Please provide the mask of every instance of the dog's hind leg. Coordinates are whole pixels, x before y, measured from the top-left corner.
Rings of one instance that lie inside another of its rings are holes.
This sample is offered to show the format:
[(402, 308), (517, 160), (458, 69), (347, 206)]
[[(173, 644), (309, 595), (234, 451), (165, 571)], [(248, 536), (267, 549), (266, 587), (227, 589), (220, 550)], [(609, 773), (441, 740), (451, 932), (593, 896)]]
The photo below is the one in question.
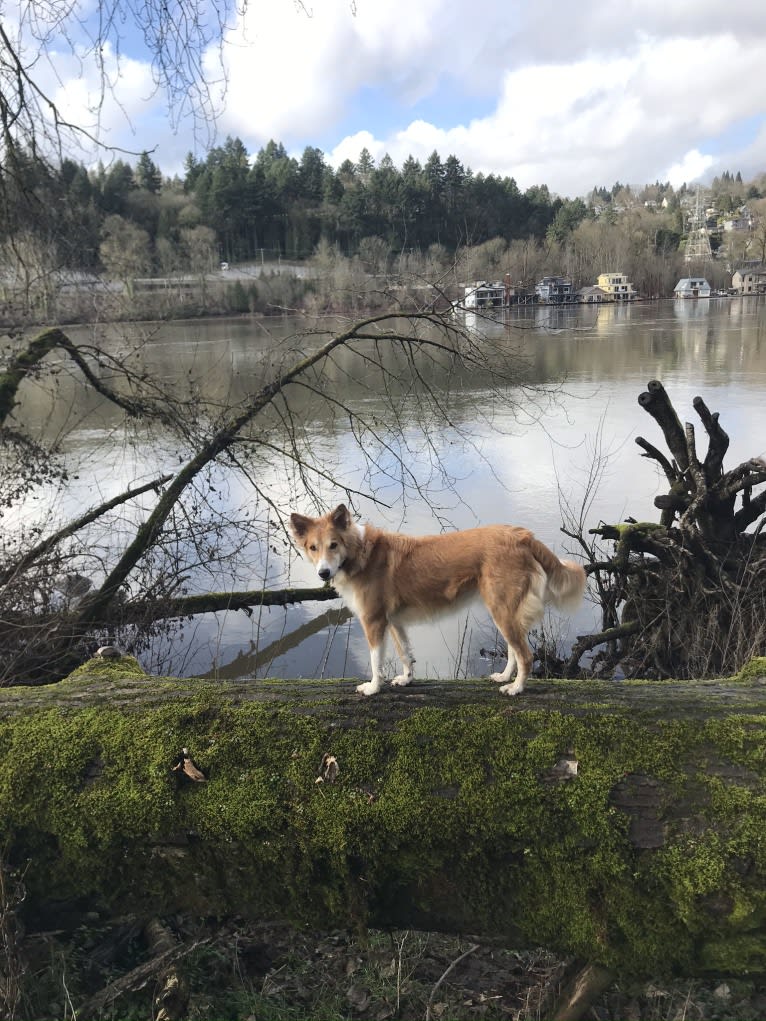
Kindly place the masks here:
[(390, 622), (389, 626), (395, 647), (402, 664), (402, 673), (393, 678), (391, 682), (392, 686), (406, 686), (412, 681), (414, 660), (410, 643), (407, 633), (401, 625)]
[[(524, 689), (525, 682), (531, 670), (533, 662), (533, 657), (524, 632), (515, 622), (502, 622), (492, 615), (496, 624), (508, 643), (508, 662), (503, 672), (490, 675), (492, 680), (502, 685), (499, 690), (502, 694), (513, 695), (520, 694)], [(515, 668), (517, 673), (514, 683), (509, 683)]]
[(496, 683), (508, 683), (517, 667), (516, 655), (509, 644), (507, 647), (507, 663), (505, 668), (502, 672), (492, 673), (489, 678)]
[(356, 691), (367, 696), (373, 695), (381, 691), (383, 678), (382, 674), (385, 646), (385, 639), (387, 624), (384, 618), (377, 618), (361, 617), (361, 622), (370, 650), (372, 676), (370, 681), (357, 686)]
[[(533, 666), (533, 657), (527, 637), (529, 629), (537, 624), (543, 618), (544, 606), (541, 590), (545, 579), (533, 575), (528, 591), (515, 605), (504, 601), (501, 595), (491, 589), (482, 593), (493, 620), (508, 644), (508, 662), (503, 672), (492, 674), (490, 679), (501, 684), (500, 692), (511, 696), (520, 694), (524, 689), (524, 684)], [(517, 672), (515, 681), (509, 684), (515, 667)]]

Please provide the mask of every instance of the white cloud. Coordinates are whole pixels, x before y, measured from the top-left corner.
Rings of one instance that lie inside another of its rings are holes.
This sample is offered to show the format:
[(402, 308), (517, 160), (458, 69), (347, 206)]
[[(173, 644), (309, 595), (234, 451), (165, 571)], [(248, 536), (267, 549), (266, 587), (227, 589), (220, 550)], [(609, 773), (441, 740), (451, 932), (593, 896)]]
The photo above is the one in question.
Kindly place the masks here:
[(685, 182), (694, 181), (702, 177), (705, 173), (715, 162), (712, 156), (700, 153), (696, 148), (686, 153), (680, 162), (673, 164), (662, 176), (663, 180), (667, 180), (675, 189)]
[[(103, 146), (134, 152), (139, 152), (157, 143), (146, 130), (149, 121), (162, 107), (161, 97), (157, 95), (149, 63), (123, 55), (118, 58), (111, 45), (107, 43), (102, 49), (103, 71), (97, 67), (92, 55), (83, 50), (49, 49), (35, 63), (35, 82), (39, 89), (55, 106), (59, 125), (58, 138), (63, 154), (88, 163), (100, 157), (108, 159), (108, 150), (97, 146), (93, 140), (98, 138)], [(51, 145), (56, 136), (53, 112), (44, 101), (39, 104), (48, 124)], [(68, 130), (66, 125), (76, 125), (79, 131)]]
[[(422, 160), (436, 147), (444, 156), (453, 151), (472, 169), (514, 176), (522, 188), (541, 182), (564, 194), (582, 194), (596, 184), (611, 184), (618, 179), (635, 184), (668, 176), (670, 167), (676, 180), (696, 180), (714, 165), (714, 156), (700, 151), (704, 143), (742, 118), (765, 113), (766, 103), (757, 89), (741, 91), (739, 76), (757, 81), (757, 68), (766, 58), (766, 45), (739, 46), (731, 37), (718, 37), (693, 46), (685, 41), (644, 42), (629, 55), (589, 56), (563, 64), (509, 69), (493, 115), (468, 124), (442, 127), (416, 120), (392, 136), (365, 143), (370, 150), (388, 150), (397, 163), (411, 153)], [(762, 167), (766, 165), (766, 149), (761, 142), (759, 150)], [(347, 139), (333, 151), (348, 153)], [(736, 162), (736, 150), (726, 157)]]
[[(605, 17), (603, 5), (586, 0), (570, 13), (556, 0), (487, 0), (479, 6), (461, 0), (309, 0), (260, 0), (247, 6), (226, 37), (224, 51), (228, 82), (218, 135), (236, 134), (254, 151), (272, 137), (299, 153), (305, 145), (322, 145), (335, 165), (367, 148), (377, 160), (387, 151), (399, 166), (410, 154), (424, 161), (435, 148), (444, 157), (452, 153), (475, 171), (514, 176), (521, 187), (544, 183), (562, 195), (582, 194), (597, 184), (640, 183), (658, 178), (689, 181), (718, 169), (766, 170), (766, 134), (756, 121), (766, 118), (766, 91), (760, 84), (766, 60), (766, 3), (744, 0), (736, 26), (722, 23), (720, 5), (712, 0), (624, 0), (618, 17)], [(160, 97), (154, 96), (150, 65), (133, 51), (121, 59), (117, 99), (107, 94), (95, 117), (92, 109), (100, 88), (95, 69), (64, 53), (52, 53), (48, 84), (67, 116), (100, 132), (105, 141), (139, 151), (159, 144), (156, 157), (165, 172), (179, 171), (184, 152), (195, 146), (190, 123), (171, 133)], [(485, 114), (470, 120), (458, 114), (444, 96), (473, 97)], [(218, 78), (217, 50), (210, 50), (207, 63), (209, 82)], [(114, 52), (105, 50), (109, 72), (117, 75)], [(739, 129), (749, 119), (749, 136)]]
[(355, 163), (363, 149), (367, 149), (377, 163), (384, 154), (382, 142), (375, 139), (371, 133), (366, 131), (361, 131), (343, 139), (331, 154), (327, 154), (330, 161), (335, 167), (339, 166), (347, 159)]

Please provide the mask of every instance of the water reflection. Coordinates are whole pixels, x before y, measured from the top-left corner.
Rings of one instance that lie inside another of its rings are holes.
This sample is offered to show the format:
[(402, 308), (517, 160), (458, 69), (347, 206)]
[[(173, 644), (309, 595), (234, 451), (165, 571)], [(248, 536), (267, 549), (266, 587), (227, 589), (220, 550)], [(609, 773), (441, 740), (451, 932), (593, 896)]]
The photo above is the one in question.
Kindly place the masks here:
[[(421, 533), (502, 521), (530, 526), (545, 543), (562, 553), (572, 545), (561, 536), (561, 500), (580, 505), (596, 452), (604, 459), (603, 479), (587, 520), (655, 519), (652, 501), (661, 484), (653, 465), (641, 459), (633, 441), (638, 434), (660, 443), (657, 427), (635, 402), (649, 378), (662, 379), (682, 417), (693, 417), (691, 398), (701, 392), (733, 439), (727, 464), (766, 453), (766, 336), (763, 298), (644, 303), (610, 307), (524, 308), (495, 319), (476, 319), (473, 325), (499, 353), (513, 357), (531, 386), (562, 385), (556, 399), (511, 389), (501, 394), (491, 373), (479, 371), (455, 377), (436, 359), (425, 370), (427, 381), (439, 394), (451, 422), (447, 425), (413, 380), (406, 363), (392, 365), (397, 376), (386, 399), (376, 392), (374, 373), (361, 370), (358, 356), (344, 350), (329, 364), (315, 391), (292, 392), (292, 415), (318, 464), (347, 487), (374, 495), (377, 502), (359, 496), (354, 503), (360, 515), (386, 527)], [(324, 604), (200, 618), (180, 636), (158, 639), (145, 655), (146, 667), (196, 675), (218, 670), (220, 677), (269, 673), (274, 676), (366, 676), (367, 650), (357, 623), (316, 620), (328, 610)], [(306, 320), (242, 321), (164, 324), (142, 339), (114, 330), (110, 342), (133, 359), (135, 365), (198, 402), (200, 431), (225, 405), (242, 400), (282, 365), (321, 341), (323, 335), (306, 333)], [(182, 442), (137, 427), (124, 431), (121, 416), (66, 370), (61, 373), (55, 402), (41, 389), (27, 389), (20, 413), (79, 460), (80, 486), (66, 493), (45, 493), (30, 512), (42, 519), (78, 511), (160, 471), (175, 471), (190, 453)], [(485, 615), (481, 612), (412, 629), (420, 676), (488, 673), (491, 667), (480, 654), (495, 643)], [(269, 515), (273, 529), (215, 581), (223, 588), (258, 586), (267, 568), (269, 585), (317, 583), (309, 567), (298, 560)], [(293, 464), (275, 454), (258, 462), (258, 485), (283, 512), (314, 510)], [(217, 514), (236, 523), (257, 502), (249, 479), (219, 470), (211, 476)], [(563, 623), (563, 643), (592, 626), (593, 612), (587, 607), (576, 620)], [(283, 443), (284, 425), (276, 416), (264, 416), (258, 438)], [(349, 430), (348, 408), (375, 425), (359, 442)], [(335, 504), (343, 494), (316, 475), (313, 480), (326, 507)], [(278, 645), (296, 628), (313, 632), (297, 649)], [(129, 535), (149, 504), (125, 512), (122, 535)], [(210, 585), (203, 566), (190, 572), (191, 584)], [(425, 488), (434, 510), (416, 491)], [(395, 439), (394, 413), (403, 432)]]

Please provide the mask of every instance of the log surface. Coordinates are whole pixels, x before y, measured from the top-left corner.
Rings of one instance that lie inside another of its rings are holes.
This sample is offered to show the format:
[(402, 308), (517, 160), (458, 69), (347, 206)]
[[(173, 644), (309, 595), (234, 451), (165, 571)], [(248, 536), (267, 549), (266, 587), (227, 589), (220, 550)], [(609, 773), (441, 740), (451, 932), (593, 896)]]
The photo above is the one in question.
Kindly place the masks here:
[(627, 975), (766, 972), (766, 660), (754, 660), (737, 678), (692, 682), (533, 682), (519, 699), (504, 698), (487, 679), (422, 683), (363, 698), (349, 681), (258, 681), (222, 684), (146, 676), (129, 656), (116, 661), (92, 660), (59, 685), (0, 691), (0, 794), (3, 852), (10, 866), (25, 867), (27, 925), (45, 924), (85, 911), (107, 914), (128, 910), (151, 917), (175, 912), (284, 918), (324, 926), (405, 926), (497, 936), (518, 946), (544, 945)]

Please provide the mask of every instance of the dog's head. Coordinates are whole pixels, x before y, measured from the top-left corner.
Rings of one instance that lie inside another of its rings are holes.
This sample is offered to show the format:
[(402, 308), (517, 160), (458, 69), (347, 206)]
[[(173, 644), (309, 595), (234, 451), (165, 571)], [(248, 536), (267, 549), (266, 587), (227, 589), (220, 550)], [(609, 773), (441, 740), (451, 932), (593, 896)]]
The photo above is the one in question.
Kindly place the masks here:
[(290, 517), (290, 527), (296, 547), (304, 553), (316, 568), (319, 578), (326, 582), (331, 580), (346, 564), (353, 541), (352, 518), (346, 506), (342, 503), (331, 512), (319, 518), (313, 518), (294, 513)]

